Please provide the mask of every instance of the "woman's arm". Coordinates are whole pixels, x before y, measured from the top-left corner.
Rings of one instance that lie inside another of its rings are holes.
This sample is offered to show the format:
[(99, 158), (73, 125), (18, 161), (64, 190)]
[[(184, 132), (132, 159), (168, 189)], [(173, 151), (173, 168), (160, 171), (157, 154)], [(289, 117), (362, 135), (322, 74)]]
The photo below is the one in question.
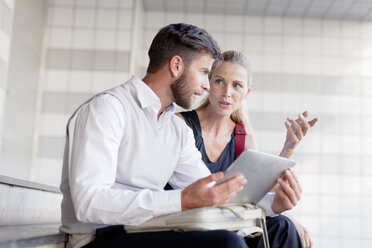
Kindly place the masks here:
[(294, 150), (298, 144), (306, 134), (309, 128), (314, 126), (318, 119), (316, 118), (310, 121), (307, 121), (306, 117), (307, 118), (309, 114), (306, 110), (295, 120), (288, 118), (285, 124), (287, 130), (286, 139), (283, 147), (282, 150), (279, 155), (286, 158), (290, 158), (293, 154)]

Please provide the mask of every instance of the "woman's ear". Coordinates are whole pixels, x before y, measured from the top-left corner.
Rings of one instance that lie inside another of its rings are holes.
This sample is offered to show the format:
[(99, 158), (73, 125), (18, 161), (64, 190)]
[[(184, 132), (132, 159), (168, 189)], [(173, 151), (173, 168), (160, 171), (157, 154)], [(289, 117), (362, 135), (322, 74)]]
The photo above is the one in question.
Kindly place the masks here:
[(183, 73), (184, 69), (184, 65), (183, 61), (181, 57), (177, 55), (175, 55), (170, 59), (169, 64), (169, 70), (172, 78), (179, 78)]
[(252, 88), (252, 84), (249, 84), (248, 87), (247, 92), (245, 96), (245, 98), (247, 98), (249, 94), (250, 93)]

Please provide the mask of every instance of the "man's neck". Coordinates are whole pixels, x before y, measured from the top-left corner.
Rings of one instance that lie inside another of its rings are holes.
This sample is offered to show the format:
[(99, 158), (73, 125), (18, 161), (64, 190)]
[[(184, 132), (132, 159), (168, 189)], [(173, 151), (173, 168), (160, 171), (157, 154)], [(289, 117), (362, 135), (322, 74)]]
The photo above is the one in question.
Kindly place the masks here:
[(164, 110), (172, 103), (172, 97), (171, 99), (172, 94), (170, 86), (171, 82), (169, 82), (166, 77), (163, 76), (161, 72), (157, 73), (149, 73), (141, 80), (145, 83), (146, 83), (159, 98), (161, 103), (161, 107), (158, 113), (157, 118), (159, 119)]

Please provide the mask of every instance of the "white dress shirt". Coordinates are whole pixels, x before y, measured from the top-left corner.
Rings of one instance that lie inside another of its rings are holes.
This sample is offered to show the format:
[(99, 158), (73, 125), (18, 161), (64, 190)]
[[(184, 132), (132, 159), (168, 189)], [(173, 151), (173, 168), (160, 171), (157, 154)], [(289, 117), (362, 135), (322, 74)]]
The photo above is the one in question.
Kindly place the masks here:
[[(158, 120), (157, 115), (161, 105), (160, 100), (152, 90), (137, 77), (132, 77), (128, 82), (100, 94), (81, 106), (70, 119), (68, 124), (61, 187), (63, 195), (62, 208), (62, 222), (61, 231), (71, 234), (69, 241), (69, 247), (80, 247), (92, 241), (94, 237), (95, 229), (109, 225), (138, 225), (153, 217), (171, 213), (181, 211), (181, 189), (197, 180), (211, 174), (201, 159), (201, 155), (194, 145), (193, 133), (179, 117), (173, 114), (174, 105), (167, 107)], [(168, 181), (177, 190), (167, 191), (162, 190)]]

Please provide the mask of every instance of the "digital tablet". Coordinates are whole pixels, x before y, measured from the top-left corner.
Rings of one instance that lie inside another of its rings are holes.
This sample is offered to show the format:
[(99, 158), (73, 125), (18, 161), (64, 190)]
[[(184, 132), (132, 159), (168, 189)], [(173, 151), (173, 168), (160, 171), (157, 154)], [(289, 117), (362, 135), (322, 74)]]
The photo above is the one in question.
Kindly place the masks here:
[(284, 171), (289, 168), (294, 166), (296, 162), (292, 160), (255, 150), (249, 149), (243, 152), (224, 173), (224, 178), (217, 182), (217, 185), (233, 177), (239, 173), (241, 173), (247, 178), (247, 182), (244, 186), (244, 189), (238, 193), (236, 197), (228, 203), (251, 203), (255, 204), (261, 200), (264, 196), (276, 183), (276, 179), (283, 176)]

